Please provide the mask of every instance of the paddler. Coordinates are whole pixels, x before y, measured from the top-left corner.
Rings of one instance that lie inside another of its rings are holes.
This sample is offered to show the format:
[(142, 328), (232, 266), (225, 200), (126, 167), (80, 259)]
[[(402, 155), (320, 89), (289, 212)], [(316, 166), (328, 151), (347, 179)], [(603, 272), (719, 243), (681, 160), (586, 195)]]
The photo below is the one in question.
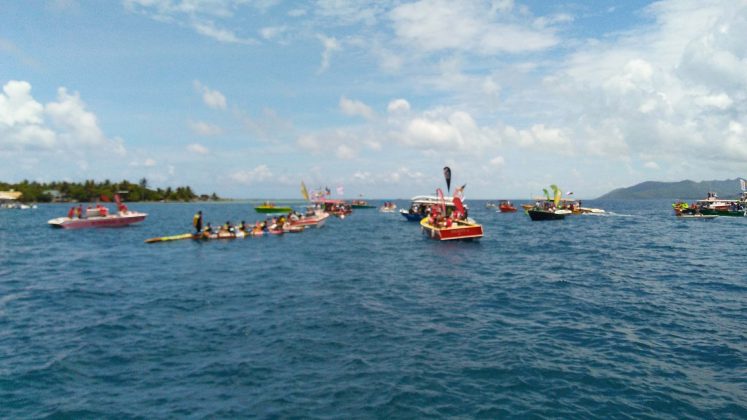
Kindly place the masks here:
[(196, 233), (200, 233), (202, 230), (203, 219), (201, 210), (194, 215), (193, 220), (193, 226), (195, 227)]

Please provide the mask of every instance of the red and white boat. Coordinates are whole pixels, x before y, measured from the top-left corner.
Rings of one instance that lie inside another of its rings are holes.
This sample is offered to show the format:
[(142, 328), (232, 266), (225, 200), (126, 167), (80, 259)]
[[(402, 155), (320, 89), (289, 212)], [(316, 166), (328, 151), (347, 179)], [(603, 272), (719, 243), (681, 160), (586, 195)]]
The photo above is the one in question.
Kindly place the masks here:
[(471, 219), (446, 221), (444, 224), (435, 223), (431, 223), (428, 218), (424, 218), (420, 223), (424, 233), (431, 238), (436, 239), (441, 241), (454, 240), (477, 239), (483, 237), (483, 230), (482, 225), (478, 224)]
[(292, 215), (289, 219), (289, 222), (292, 227), (309, 227), (311, 226), (322, 227), (330, 214), (325, 211), (319, 207), (309, 207), (304, 215), (300, 216), (296, 216)]
[[(447, 214), (445, 204), (443, 201), (440, 206), (433, 206), (429, 216), (422, 219), (420, 223), (423, 233), (432, 238), (440, 241), (478, 239), (483, 236), (483, 227), (470, 218), (465, 217), (465, 210), (460, 198), (456, 197), (452, 200), (456, 209), (450, 214)], [(442, 200), (443, 200), (443, 196), (439, 189), (438, 193)]]
[(499, 204), (499, 211), (503, 213), (515, 212), (518, 210), (517, 209), (510, 201), (506, 200), (502, 200)]
[(128, 210), (126, 206), (120, 202), (118, 197), (114, 196), (117, 201), (118, 210), (116, 214), (110, 214), (109, 209), (99, 204), (95, 207), (91, 207), (87, 208), (84, 215), (79, 205), (77, 213), (75, 209), (71, 209), (67, 217), (60, 217), (49, 220), (48, 224), (53, 227), (68, 229), (94, 228), (113, 227), (122, 227), (141, 222), (145, 220), (147, 214), (145, 213)]
[(342, 200), (325, 199), (323, 200), (315, 201), (316, 204), (321, 205), (325, 212), (338, 217), (343, 218), (353, 212), (350, 204)]

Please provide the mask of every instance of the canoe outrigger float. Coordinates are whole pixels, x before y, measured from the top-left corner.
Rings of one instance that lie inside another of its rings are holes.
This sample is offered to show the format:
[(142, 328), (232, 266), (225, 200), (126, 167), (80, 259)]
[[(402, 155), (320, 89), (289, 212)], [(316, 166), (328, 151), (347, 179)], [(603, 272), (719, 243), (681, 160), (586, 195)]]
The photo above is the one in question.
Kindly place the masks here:
[(240, 239), (250, 237), (254, 237), (266, 235), (281, 235), (285, 232), (299, 232), (303, 230), (303, 228), (291, 227), (287, 230), (281, 229), (275, 229), (267, 231), (257, 230), (253, 230), (246, 232), (240, 230), (236, 232), (200, 233), (187, 233), (161, 237), (150, 238), (145, 240), (145, 243), (151, 243), (164, 242), (189, 239), (196, 240), (236, 239)]

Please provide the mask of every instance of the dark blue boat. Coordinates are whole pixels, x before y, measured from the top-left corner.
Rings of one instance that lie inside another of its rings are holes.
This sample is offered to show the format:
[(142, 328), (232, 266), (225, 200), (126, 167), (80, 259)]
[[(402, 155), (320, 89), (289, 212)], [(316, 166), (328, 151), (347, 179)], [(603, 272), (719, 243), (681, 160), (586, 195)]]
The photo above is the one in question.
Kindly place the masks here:
[(419, 222), (420, 221), (426, 216), (425, 214), (421, 214), (417, 212), (411, 212), (407, 210), (401, 209), (399, 213), (409, 221)]

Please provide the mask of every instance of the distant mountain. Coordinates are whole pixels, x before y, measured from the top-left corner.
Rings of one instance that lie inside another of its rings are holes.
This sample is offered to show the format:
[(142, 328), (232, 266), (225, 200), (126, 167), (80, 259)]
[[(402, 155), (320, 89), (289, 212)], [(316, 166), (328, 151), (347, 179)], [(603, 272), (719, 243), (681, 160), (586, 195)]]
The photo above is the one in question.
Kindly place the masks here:
[(716, 180), (696, 182), (690, 180), (686, 180), (677, 182), (668, 182), (646, 181), (630, 187), (616, 189), (598, 198), (601, 199), (652, 199), (656, 198), (679, 199), (698, 199), (705, 198), (708, 192), (712, 191), (717, 193), (719, 197), (728, 198), (740, 196), (741, 191), (739, 178), (728, 180)]

